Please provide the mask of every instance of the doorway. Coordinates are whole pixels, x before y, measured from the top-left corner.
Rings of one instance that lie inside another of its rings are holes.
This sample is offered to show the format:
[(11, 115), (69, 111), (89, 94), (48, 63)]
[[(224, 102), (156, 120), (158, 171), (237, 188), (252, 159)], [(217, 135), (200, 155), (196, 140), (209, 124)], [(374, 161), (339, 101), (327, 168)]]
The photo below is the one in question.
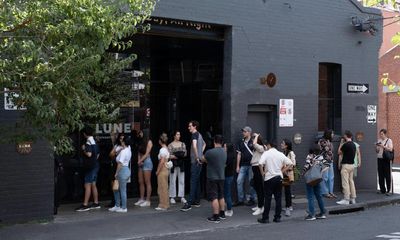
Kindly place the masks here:
[(276, 133), (277, 113), (277, 109), (276, 105), (269, 105), (260, 104), (256, 105), (249, 105), (248, 107), (247, 124), (252, 128), (253, 132), (260, 133), (264, 140), (271, 140), (276, 139)]

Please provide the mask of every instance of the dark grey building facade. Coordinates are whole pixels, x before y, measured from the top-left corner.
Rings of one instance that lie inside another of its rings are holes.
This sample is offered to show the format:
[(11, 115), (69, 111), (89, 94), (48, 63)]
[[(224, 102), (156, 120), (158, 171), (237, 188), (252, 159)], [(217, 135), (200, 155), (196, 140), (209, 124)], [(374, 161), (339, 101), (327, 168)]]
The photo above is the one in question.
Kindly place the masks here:
[[(376, 189), (376, 161), (374, 143), (376, 136), (376, 125), (367, 118), (373, 114), (369, 106), (377, 106), (378, 51), (382, 40), (379, 30), (374, 36), (366, 32), (357, 31), (352, 24), (352, 18), (381, 18), (379, 11), (364, 8), (354, 0), (286, 1), (270, 0), (240, 1), (222, 0), (218, 1), (170, 0), (159, 2), (153, 15), (151, 32), (138, 37), (138, 65), (132, 68), (141, 68), (146, 64), (152, 69), (150, 107), (148, 124), (153, 137), (158, 136), (161, 131), (179, 128), (185, 132), (188, 119), (198, 119), (202, 125), (201, 131), (205, 132), (208, 126), (213, 125), (216, 130), (222, 132), (226, 139), (235, 142), (240, 138), (240, 128), (249, 124), (256, 132), (260, 132), (267, 138), (273, 138), (280, 141), (284, 138), (293, 139), (296, 134), (301, 136), (301, 143), (293, 145), (300, 167), (315, 141), (317, 134), (327, 128), (333, 128), (338, 138), (347, 128), (357, 135), (362, 150), (363, 164), (355, 183), (359, 189)], [(53, 175), (53, 162), (49, 156), (51, 152), (36, 143), (31, 154), (22, 157), (15, 153), (13, 146), (1, 146), (3, 153), (0, 158), (0, 202), (3, 207), (0, 213), (0, 220), (5, 221), (43, 217), (50, 217), (52, 213)], [(25, 202), (21, 214), (9, 211), (20, 198), (29, 199), (29, 203)], [(21, 180), (27, 171), (32, 171), (27, 181), (16, 181), (11, 177), (9, 168), (15, 169), (15, 173)], [(14, 115), (2, 109), (0, 121), (13, 121)], [(294, 104), (288, 108), (280, 107), (281, 100)], [(298, 182), (296, 190), (303, 191), (303, 184)], [(140, 56), (155, 56), (150, 60), (142, 60)], [(351, 86), (363, 86), (369, 90), (358, 89)], [(380, 28), (380, 22), (376, 20), (376, 28)], [(340, 182), (336, 176), (336, 186)], [(195, 102), (192, 98), (202, 99)]]

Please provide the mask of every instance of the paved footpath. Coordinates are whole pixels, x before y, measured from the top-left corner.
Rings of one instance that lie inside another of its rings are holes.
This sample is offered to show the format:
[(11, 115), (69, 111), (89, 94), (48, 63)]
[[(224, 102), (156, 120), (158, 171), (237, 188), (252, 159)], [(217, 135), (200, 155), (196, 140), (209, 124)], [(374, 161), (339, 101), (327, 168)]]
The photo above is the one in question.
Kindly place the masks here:
[[(257, 225), (257, 216), (252, 216), (250, 207), (242, 207), (234, 208), (234, 216), (230, 217), (218, 224), (206, 222), (206, 218), (210, 216), (211, 210), (209, 203), (205, 201), (201, 202), (202, 206), (186, 212), (178, 211), (182, 204), (177, 204), (171, 207), (171, 209), (165, 212), (158, 212), (154, 210), (156, 203), (152, 203), (152, 208), (147, 208), (133, 207), (133, 203), (135, 199), (129, 199), (128, 213), (110, 213), (105, 208), (78, 213), (73, 211), (73, 205), (63, 206), (53, 221), (46, 223), (19, 224), (0, 228), (0, 239), (14, 240), (35, 239), (48, 240), (46, 239), (68, 240), (72, 239), (76, 240), (81, 239), (115, 239), (119, 240), (132, 239), (146, 239), (152, 237), (172, 236), (180, 234), (185, 234), (207, 232), (214, 231), (219, 228), (251, 227)], [(330, 214), (339, 213), (355, 210), (367, 210), (375, 207), (396, 204), (400, 203), (400, 195), (387, 196), (378, 194), (374, 191), (358, 191), (358, 204), (343, 206), (339, 206), (335, 204), (336, 200), (324, 199)], [(291, 217), (282, 217), (282, 224), (303, 218), (306, 214), (306, 199), (302, 196), (297, 196), (294, 200), (294, 210)]]

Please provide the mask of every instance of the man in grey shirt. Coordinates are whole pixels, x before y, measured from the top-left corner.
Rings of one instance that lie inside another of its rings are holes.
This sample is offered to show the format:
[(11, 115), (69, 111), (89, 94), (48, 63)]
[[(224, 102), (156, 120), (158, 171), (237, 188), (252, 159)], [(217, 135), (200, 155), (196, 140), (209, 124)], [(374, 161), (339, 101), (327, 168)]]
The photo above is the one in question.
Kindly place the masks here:
[(215, 135), (214, 140), (214, 148), (207, 151), (203, 157), (202, 161), (207, 162), (207, 190), (208, 200), (212, 203), (213, 215), (206, 219), (210, 222), (219, 223), (221, 219), (225, 219), (225, 215), (224, 210), (225, 209), (224, 190), (225, 168), (227, 157), (226, 151), (222, 148), (223, 140), (221, 135)]

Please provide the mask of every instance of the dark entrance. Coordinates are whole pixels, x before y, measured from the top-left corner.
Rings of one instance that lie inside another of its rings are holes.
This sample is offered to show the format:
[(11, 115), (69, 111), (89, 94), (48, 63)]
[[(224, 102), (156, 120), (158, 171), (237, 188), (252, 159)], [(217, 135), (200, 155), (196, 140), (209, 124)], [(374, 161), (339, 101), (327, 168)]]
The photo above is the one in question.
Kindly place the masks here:
[(277, 113), (276, 105), (249, 105), (248, 108), (247, 124), (252, 127), (253, 131), (261, 134), (264, 140), (269, 140), (276, 139)]
[[(130, 123), (133, 130), (143, 130), (148, 133), (154, 144), (152, 152), (152, 158), (155, 169), (157, 165), (158, 137), (163, 131), (169, 134), (177, 128), (182, 132), (182, 141), (189, 145), (190, 134), (187, 129), (188, 122), (193, 119), (200, 121), (200, 132), (204, 134), (211, 125), (215, 132), (222, 133), (222, 103), (223, 41), (219, 40), (199, 39), (160, 36), (156, 35), (137, 35), (134, 39), (134, 47), (123, 53), (118, 53), (117, 57), (123, 57), (130, 52), (137, 54), (137, 60), (126, 71), (127, 75), (134, 70), (144, 72), (141, 77), (132, 77), (132, 88), (123, 93), (132, 96), (131, 105), (121, 107), (120, 111), (122, 116), (121, 123)], [(83, 200), (83, 178), (80, 174), (78, 155), (77, 156), (63, 159), (66, 170), (61, 182), (56, 186), (59, 191), (61, 202), (77, 202)], [(97, 184), (101, 201), (112, 197), (109, 181), (110, 175), (110, 161), (108, 154), (112, 147), (111, 134), (103, 134), (101, 141), (101, 164)], [(128, 185), (128, 197), (138, 196), (136, 158), (132, 157), (133, 182)], [(153, 170), (153, 194), (156, 194), (156, 177)], [(188, 190), (190, 174), (186, 174), (186, 187)], [(83, 144), (84, 139), (77, 139), (76, 147)], [(186, 171), (190, 172), (190, 167), (188, 163)]]

